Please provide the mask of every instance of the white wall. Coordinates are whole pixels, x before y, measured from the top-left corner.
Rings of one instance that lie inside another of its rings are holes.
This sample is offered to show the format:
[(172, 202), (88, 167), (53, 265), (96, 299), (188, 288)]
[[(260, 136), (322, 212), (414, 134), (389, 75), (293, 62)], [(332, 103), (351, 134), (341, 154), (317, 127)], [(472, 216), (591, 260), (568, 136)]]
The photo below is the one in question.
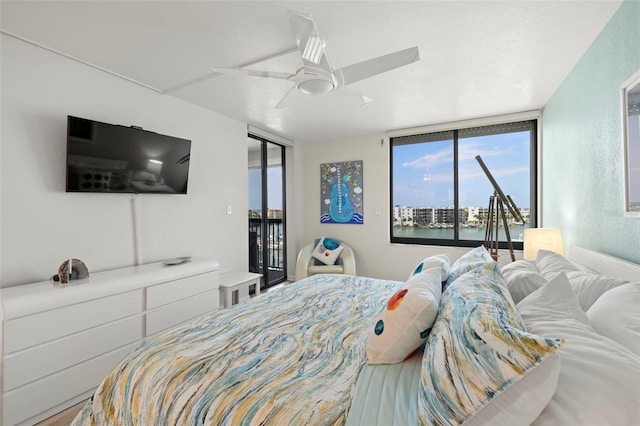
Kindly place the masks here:
[[(220, 262), (222, 271), (247, 268), (247, 125), (169, 96), (163, 95), (2, 34), (1, 71), (2, 94), (0, 162), (1, 208), (0, 287), (4, 287), (48, 279), (67, 257), (77, 257), (86, 263), (91, 272), (136, 264), (136, 242), (143, 263), (179, 256), (214, 257)], [(110, 123), (140, 126), (148, 130), (193, 140), (188, 195), (139, 195), (123, 194), (93, 194), (65, 193), (66, 115), (74, 115)], [(139, 241), (135, 238), (133, 203), (138, 202), (140, 216)], [(226, 215), (226, 205), (233, 205), (233, 215)]]
[[(300, 213), (296, 220), (298, 231), (296, 242), (297, 250), (320, 236), (328, 236), (342, 240), (353, 248), (356, 258), (358, 275), (387, 279), (405, 280), (417, 263), (428, 256), (441, 253), (448, 253), (452, 262), (470, 249), (464, 248), (429, 246), (414, 246), (398, 244), (390, 244), (389, 231), (389, 142), (385, 135), (377, 134), (346, 140), (296, 145), (296, 166), (295, 209)], [(324, 163), (346, 161), (363, 159), (363, 209), (364, 221), (363, 225), (339, 224), (320, 224), (320, 165)], [(501, 260), (508, 259), (508, 252), (500, 252)], [(380, 210), (380, 215), (376, 216), (376, 210)]]

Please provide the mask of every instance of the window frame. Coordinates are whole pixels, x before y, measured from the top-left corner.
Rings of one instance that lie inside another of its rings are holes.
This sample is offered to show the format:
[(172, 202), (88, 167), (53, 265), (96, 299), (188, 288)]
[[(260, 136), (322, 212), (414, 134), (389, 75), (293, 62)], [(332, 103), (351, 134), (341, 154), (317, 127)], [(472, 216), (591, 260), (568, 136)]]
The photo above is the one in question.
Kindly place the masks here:
[[(538, 207), (540, 198), (539, 189), (539, 158), (540, 115), (538, 111), (493, 117), (441, 124), (391, 132), (388, 133), (389, 141), (389, 234), (390, 244), (465, 247), (475, 247), (484, 243), (484, 239), (478, 240), (459, 239), (460, 226), (459, 217), (461, 208), (459, 204), (459, 180), (458, 155), (459, 131), (466, 129), (528, 121), (532, 122), (530, 142), (530, 182), (529, 219), (528, 226), (534, 228), (539, 222), (539, 211)], [(453, 132), (453, 170), (454, 178), (453, 182), (454, 200), (454, 234), (452, 239), (405, 237), (394, 236), (394, 203), (393, 190), (394, 180), (393, 155), (394, 145), (393, 140), (404, 136), (416, 136), (424, 134), (442, 132)], [(523, 242), (515, 239), (512, 234), (512, 244), (514, 249), (523, 250)], [(508, 249), (508, 243), (504, 241), (499, 241), (498, 249)], [(487, 206), (489, 203), (489, 196), (487, 196)]]

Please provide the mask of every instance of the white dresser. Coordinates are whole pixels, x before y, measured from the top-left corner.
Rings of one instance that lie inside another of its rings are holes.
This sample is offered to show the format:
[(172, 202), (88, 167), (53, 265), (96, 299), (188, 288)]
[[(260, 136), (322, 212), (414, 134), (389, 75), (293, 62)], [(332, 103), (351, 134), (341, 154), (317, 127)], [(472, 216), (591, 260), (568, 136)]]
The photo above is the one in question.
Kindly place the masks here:
[(147, 337), (219, 308), (219, 264), (216, 260), (195, 259), (182, 264), (169, 266), (158, 263), (94, 273), (88, 279), (75, 281), (65, 287), (56, 287), (49, 281), (0, 289), (0, 345), (2, 356), (0, 363), (1, 392), (0, 409), (0, 424), (7, 426), (36, 423), (89, 397), (100, 382), (119, 361)]

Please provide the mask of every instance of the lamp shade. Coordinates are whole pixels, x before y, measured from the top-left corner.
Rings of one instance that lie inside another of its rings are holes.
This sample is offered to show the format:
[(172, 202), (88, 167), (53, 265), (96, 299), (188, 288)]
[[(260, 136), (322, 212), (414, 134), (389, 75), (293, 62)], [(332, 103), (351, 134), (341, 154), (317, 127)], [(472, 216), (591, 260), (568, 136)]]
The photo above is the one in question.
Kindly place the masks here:
[(539, 250), (547, 250), (555, 252), (564, 256), (564, 250), (561, 231), (556, 228), (529, 228), (524, 230), (524, 259), (528, 260), (532, 260), (536, 259)]

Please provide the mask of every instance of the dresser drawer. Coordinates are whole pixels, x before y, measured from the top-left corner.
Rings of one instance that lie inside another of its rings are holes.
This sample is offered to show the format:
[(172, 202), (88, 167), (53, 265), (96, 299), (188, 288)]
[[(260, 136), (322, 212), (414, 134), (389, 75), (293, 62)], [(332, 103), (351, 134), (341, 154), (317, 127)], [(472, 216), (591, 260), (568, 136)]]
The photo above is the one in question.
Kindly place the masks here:
[(147, 312), (146, 317), (146, 336), (155, 334), (192, 319), (204, 314), (218, 309), (219, 305), (219, 293), (217, 287), (215, 290), (207, 292), (191, 298), (184, 300)]
[(157, 308), (162, 306), (179, 300), (188, 298), (205, 292), (217, 289), (218, 287), (219, 273), (216, 271), (212, 272), (196, 275), (173, 281), (148, 287), (146, 291), (146, 307), (148, 310)]
[(4, 355), (8, 354), (97, 326), (128, 317), (142, 312), (143, 306), (143, 294), (141, 289), (129, 292), (101, 298), (10, 320), (4, 323)]
[(77, 366), (72, 369), (68, 369), (8, 392), (4, 394), (4, 417), (5, 425), (14, 425), (46, 411), (50, 408), (62, 403), (80, 394), (90, 391), (98, 386), (102, 380), (115, 366), (121, 359), (135, 348), (138, 344), (129, 345), (88, 361)]
[(112, 350), (141, 340), (143, 336), (142, 332), (143, 316), (139, 315), (109, 324), (103, 325), (50, 342), (8, 355), (4, 357), (4, 391), (6, 392), (33, 381), (81, 363), (86, 360), (99, 356)]

